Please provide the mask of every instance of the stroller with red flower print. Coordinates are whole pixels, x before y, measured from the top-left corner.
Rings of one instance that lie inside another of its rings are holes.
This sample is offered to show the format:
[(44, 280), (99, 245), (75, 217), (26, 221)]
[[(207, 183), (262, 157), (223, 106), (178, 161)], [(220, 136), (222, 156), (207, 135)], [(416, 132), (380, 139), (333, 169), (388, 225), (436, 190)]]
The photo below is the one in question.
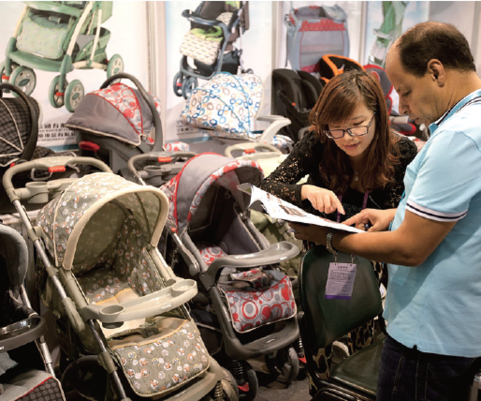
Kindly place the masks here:
[(290, 381), (296, 378), (299, 370), (298, 355), (295, 348), (298, 344), (299, 335), (296, 306), (289, 277), (278, 270), (279, 262), (297, 256), (299, 250), (293, 243), (281, 242), (271, 245), (250, 221), (248, 206), (249, 202), (248, 195), (239, 190), (238, 185), (244, 183), (258, 184), (264, 176), (256, 161), (239, 160), (212, 153), (202, 153), (188, 160), (180, 173), (161, 187), (170, 200), (169, 215), (167, 220), (163, 254), (178, 276), (195, 279), (198, 284), (199, 292), (191, 303), (191, 313), (198, 324), (209, 353), (234, 374), (242, 399), (254, 399), (258, 386), (256, 374), (247, 360), (264, 357), (270, 373), (277, 376), (277, 380)]

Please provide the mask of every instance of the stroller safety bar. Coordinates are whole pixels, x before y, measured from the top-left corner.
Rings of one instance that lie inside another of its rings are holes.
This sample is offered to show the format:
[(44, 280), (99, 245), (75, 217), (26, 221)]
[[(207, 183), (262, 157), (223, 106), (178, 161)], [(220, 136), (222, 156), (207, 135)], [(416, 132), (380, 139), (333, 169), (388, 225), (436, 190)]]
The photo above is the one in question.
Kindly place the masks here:
[(272, 245), (265, 249), (254, 253), (239, 255), (232, 255), (218, 258), (213, 261), (205, 272), (201, 273), (200, 278), (207, 290), (210, 290), (215, 283), (218, 271), (227, 267), (240, 268), (257, 267), (255, 266), (275, 264), (294, 257), (300, 252), (298, 248), (295, 244), (285, 241), (283, 241)]
[(86, 164), (94, 166), (104, 172), (112, 172), (108, 166), (100, 160), (88, 157), (57, 156), (59, 157), (47, 157), (33, 160), (16, 165), (7, 169), (3, 177), (3, 184), (6, 192), (9, 198), (12, 202), (20, 199), (12, 183), (12, 177), (21, 172), (29, 171), (33, 169), (43, 170), (47, 170), (51, 172), (60, 171), (64, 171), (61, 169), (56, 169), (59, 167), (72, 166), (80, 164)]
[(149, 317), (161, 313), (165, 313), (184, 304), (194, 297), (197, 293), (197, 284), (194, 280), (188, 279), (181, 279), (168, 287), (137, 299), (123, 303), (112, 305), (91, 305), (84, 307), (80, 310), (80, 314), (85, 321), (92, 319), (97, 319), (101, 321), (105, 327), (109, 328), (120, 327), (126, 321)]
[(44, 335), (47, 331), (47, 327), (44, 318), (36, 314), (26, 319), (9, 325), (0, 329), (0, 352), (3, 352), (11, 350), (38, 339)]

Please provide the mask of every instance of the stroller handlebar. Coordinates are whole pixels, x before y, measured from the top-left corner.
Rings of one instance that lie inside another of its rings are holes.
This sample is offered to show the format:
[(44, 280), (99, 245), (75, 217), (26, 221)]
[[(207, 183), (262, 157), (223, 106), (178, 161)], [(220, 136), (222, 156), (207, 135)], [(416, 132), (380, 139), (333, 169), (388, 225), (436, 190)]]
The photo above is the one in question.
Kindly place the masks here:
[(80, 310), (80, 314), (85, 321), (92, 319), (97, 319), (101, 321), (106, 328), (120, 327), (126, 321), (154, 316), (160, 313), (165, 313), (184, 304), (194, 297), (197, 293), (197, 283), (191, 279), (179, 279), (170, 286), (142, 297), (122, 303), (111, 305), (88, 305)]
[(192, 22), (209, 27), (218, 26), (222, 28), (224, 35), (225, 39), (229, 37), (229, 33), (228, 28), (225, 23), (219, 20), (212, 20), (206, 19), (202, 17), (198, 14), (190, 10), (185, 10), (182, 12), (182, 16)]
[(106, 164), (99, 160), (94, 158), (86, 157), (55, 156), (53, 157), (48, 157), (37, 159), (14, 165), (5, 171), (3, 178), (3, 186), (9, 198), (12, 202), (20, 199), (12, 183), (13, 176), (22, 172), (31, 171), (32, 169), (47, 170), (50, 172), (56, 172), (65, 171), (65, 166), (71, 166), (79, 164), (86, 164), (94, 166), (104, 172), (112, 173), (112, 171)]
[(178, 159), (191, 158), (197, 155), (197, 153), (188, 151), (179, 151), (177, 152), (151, 152), (143, 154), (136, 155), (132, 157), (128, 160), (127, 165), (128, 169), (132, 172), (135, 177), (140, 178), (145, 178), (149, 175), (147, 171), (140, 171), (136, 169), (135, 163), (142, 161), (155, 161), (161, 165), (166, 164), (175, 163)]
[(207, 271), (201, 273), (200, 278), (207, 290), (208, 290), (215, 284), (218, 271), (226, 267), (242, 268), (246, 268), (279, 263), (283, 261), (295, 257), (299, 252), (299, 248), (294, 244), (286, 241), (282, 241), (272, 245), (258, 252), (247, 254), (226, 256), (215, 259), (209, 266)]
[[(272, 145), (266, 143), (250, 142), (244, 142), (238, 144), (232, 145), (226, 148), (224, 152), (225, 156), (229, 157), (234, 158), (233, 152), (239, 151), (238, 152), (242, 151), (242, 156), (236, 157), (242, 159), (256, 160), (264, 158), (271, 157), (276, 155), (280, 156), (284, 154), (277, 148)], [(261, 150), (261, 152), (257, 152), (257, 150)]]

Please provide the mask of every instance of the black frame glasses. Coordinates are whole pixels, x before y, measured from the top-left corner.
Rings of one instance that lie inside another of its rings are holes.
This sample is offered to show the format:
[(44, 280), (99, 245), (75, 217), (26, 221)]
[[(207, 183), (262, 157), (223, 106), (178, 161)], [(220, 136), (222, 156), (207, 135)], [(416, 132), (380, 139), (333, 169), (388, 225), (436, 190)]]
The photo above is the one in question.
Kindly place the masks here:
[[(324, 132), (328, 138), (333, 139), (340, 139), (344, 137), (346, 132), (352, 137), (357, 137), (367, 135), (368, 133), (376, 112), (374, 112), (368, 124), (364, 126), (360, 126), (352, 127), (345, 129), (337, 128), (339, 129), (329, 130), (325, 130)], [(364, 129), (365, 127), (365, 132), (361, 134), (357, 134), (352, 131), (352, 130), (356, 130), (361, 128)], [(342, 135), (333, 135), (333, 132), (339, 132), (337, 131), (342, 131)]]

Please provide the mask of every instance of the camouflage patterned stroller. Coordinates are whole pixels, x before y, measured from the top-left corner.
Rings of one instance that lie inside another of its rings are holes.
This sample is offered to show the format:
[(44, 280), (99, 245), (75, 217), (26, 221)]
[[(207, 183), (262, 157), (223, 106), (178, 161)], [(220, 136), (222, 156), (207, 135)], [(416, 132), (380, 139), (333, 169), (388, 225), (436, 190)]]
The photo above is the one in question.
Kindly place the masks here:
[(298, 354), (293, 346), (298, 346), (297, 312), (290, 279), (277, 268), (280, 261), (296, 256), (299, 250), (293, 243), (281, 242), (271, 245), (255, 227), (250, 220), (248, 206), (249, 197), (236, 186), (245, 182), (257, 184), (262, 178), (262, 171), (256, 161), (238, 160), (212, 153), (203, 153), (190, 159), (179, 174), (160, 188), (169, 196), (170, 204), (165, 255), (178, 276), (196, 279), (200, 293), (192, 300), (192, 313), (198, 322), (209, 352), (233, 373), (239, 387), (241, 399), (254, 400), (258, 385), (256, 375), (247, 360), (263, 357), (271, 374), (281, 381), (289, 382), (296, 378), (299, 370)]
[[(19, 212), (40, 257), (36, 264), (39, 293), (56, 318), (56, 331), (62, 355), (63, 382), (70, 382), (82, 396), (92, 399), (135, 399), (145, 397), (167, 400), (173, 399), (198, 400), (205, 396), (225, 397), (230, 400), (237, 399), (236, 389), (227, 371), (223, 371), (207, 352), (196, 326), (183, 305), (197, 293), (195, 281), (177, 278), (157, 250), (157, 244), (163, 229), (168, 210), (167, 197), (157, 188), (137, 185), (111, 173), (108, 167), (99, 160), (87, 158), (56, 158), (41, 159), (12, 167), (3, 176), (7, 193)], [(55, 170), (80, 163), (89, 163), (104, 172), (87, 175), (79, 179), (46, 183), (42, 186), (14, 189), (10, 180), (16, 173), (32, 168)], [(51, 196), (49, 189), (58, 194), (39, 211), (36, 228), (21, 209), (20, 198), (45, 203)]]

